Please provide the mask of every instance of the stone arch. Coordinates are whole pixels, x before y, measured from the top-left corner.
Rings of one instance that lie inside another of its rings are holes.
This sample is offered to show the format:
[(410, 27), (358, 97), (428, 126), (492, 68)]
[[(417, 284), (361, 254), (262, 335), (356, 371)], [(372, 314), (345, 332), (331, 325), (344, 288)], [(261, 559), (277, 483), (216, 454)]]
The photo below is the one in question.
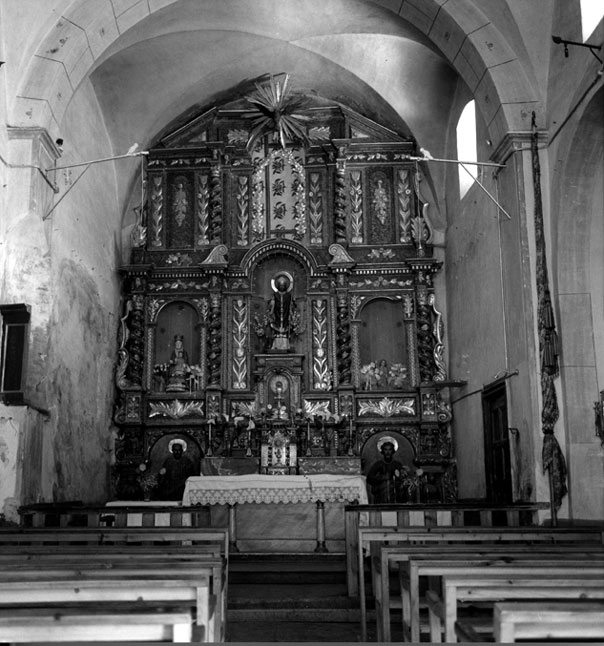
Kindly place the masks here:
[[(395, 13), (425, 34), (439, 49), (464, 80), (475, 97), (494, 143), (499, 142), (507, 132), (529, 129), (531, 112), (538, 108), (538, 102), (520, 61), (502, 34), (475, 4), (424, 0), (420, 11), (413, 3), (403, 0)], [(68, 105), (79, 84), (87, 77), (102, 57), (123, 33), (155, 13), (180, 0), (163, 0), (152, 3), (143, 2), (122, 6), (122, 13), (118, 12), (111, 0), (75, 0), (42, 38), (12, 107), (12, 120), (15, 125), (35, 124), (45, 128), (54, 136), (59, 136), (59, 128)]]

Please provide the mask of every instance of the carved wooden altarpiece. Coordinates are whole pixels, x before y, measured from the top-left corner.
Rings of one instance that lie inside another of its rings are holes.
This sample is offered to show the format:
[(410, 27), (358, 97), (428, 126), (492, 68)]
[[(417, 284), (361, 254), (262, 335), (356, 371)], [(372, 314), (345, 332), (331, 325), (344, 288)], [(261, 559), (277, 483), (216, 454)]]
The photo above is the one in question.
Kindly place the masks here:
[[(126, 499), (141, 494), (136, 482), (138, 465), (145, 462), (155, 469), (169, 439), (180, 438), (190, 443), (211, 467), (213, 460), (246, 463), (244, 471), (260, 471), (263, 448), (278, 436), (296, 444), (297, 473), (363, 473), (376, 456), (374, 446), (367, 455), (370, 439), (385, 433), (402, 439), (415, 485), (409, 489), (410, 500), (422, 499), (428, 479), (433, 486), (432, 500), (454, 501), (456, 482), (451, 445), (442, 323), (432, 283), (442, 264), (433, 255), (431, 226), (421, 194), (415, 143), (343, 107), (322, 105), (309, 111), (311, 146), (281, 145), (265, 137), (248, 153), (249, 122), (243, 109), (213, 109), (163, 138), (149, 154), (146, 171), (146, 202), (132, 234), (133, 248), (130, 264), (123, 267), (123, 310), (117, 376), (115, 495)], [(279, 335), (274, 299), (286, 298), (287, 330)], [(277, 295), (280, 276), (285, 276), (283, 292)]]

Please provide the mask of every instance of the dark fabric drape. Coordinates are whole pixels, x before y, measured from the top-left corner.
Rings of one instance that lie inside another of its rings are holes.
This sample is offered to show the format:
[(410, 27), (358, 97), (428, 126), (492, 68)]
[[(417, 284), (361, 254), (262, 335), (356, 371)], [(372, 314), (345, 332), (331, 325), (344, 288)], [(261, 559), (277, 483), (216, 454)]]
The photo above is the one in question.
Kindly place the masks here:
[(559, 509), (563, 498), (568, 492), (566, 483), (567, 473), (565, 458), (554, 434), (554, 427), (559, 417), (559, 411), (554, 380), (559, 375), (558, 352), (558, 339), (556, 331), (550, 292), (547, 264), (540, 176), (540, 165), (538, 151), (538, 138), (534, 114), (533, 112), (531, 147), (534, 191), (534, 218), (536, 245), (536, 278), (538, 301), (538, 315), (537, 319), (541, 368), (541, 387), (543, 403), (542, 414), (543, 447), (542, 452), (543, 471), (549, 471), (554, 508)]

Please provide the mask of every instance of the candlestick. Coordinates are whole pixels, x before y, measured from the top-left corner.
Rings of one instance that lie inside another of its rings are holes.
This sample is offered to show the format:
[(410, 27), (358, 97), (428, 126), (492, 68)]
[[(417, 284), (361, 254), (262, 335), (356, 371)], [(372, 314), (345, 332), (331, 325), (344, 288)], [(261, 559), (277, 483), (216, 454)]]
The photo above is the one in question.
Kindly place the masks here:
[(354, 455), (353, 446), (353, 428), (352, 417), (350, 417), (349, 426), (349, 435), (348, 452), (348, 456), (352, 456)]
[(307, 423), (307, 444), (306, 455), (309, 456), (311, 455), (311, 439), (310, 424), (310, 420), (308, 420)]
[(212, 446), (212, 427), (213, 423), (214, 423), (212, 419), (208, 419), (208, 445), (207, 456), (211, 457), (213, 455)]

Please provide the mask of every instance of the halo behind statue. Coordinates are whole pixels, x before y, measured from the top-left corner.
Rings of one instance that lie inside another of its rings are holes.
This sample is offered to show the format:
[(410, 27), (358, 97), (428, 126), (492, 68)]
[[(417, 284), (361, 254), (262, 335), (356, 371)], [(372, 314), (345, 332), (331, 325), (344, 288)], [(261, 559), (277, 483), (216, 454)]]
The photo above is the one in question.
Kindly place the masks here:
[(284, 278), (288, 281), (288, 285), (287, 292), (291, 292), (293, 288), (293, 284), (294, 282), (292, 274), (286, 271), (281, 270), (272, 277), (271, 282), (271, 287), (274, 292), (278, 291), (277, 287), (277, 283), (280, 278)]
[(186, 452), (187, 448), (187, 444), (185, 440), (178, 438), (171, 440), (168, 445), (168, 448), (171, 453), (172, 449), (175, 444), (179, 444), (182, 446), (183, 452), (183, 453)]
[(390, 436), (383, 436), (377, 441), (376, 446), (379, 453), (384, 443), (391, 443), (394, 447), (394, 449), (395, 453), (398, 449), (398, 441), (394, 438)]

